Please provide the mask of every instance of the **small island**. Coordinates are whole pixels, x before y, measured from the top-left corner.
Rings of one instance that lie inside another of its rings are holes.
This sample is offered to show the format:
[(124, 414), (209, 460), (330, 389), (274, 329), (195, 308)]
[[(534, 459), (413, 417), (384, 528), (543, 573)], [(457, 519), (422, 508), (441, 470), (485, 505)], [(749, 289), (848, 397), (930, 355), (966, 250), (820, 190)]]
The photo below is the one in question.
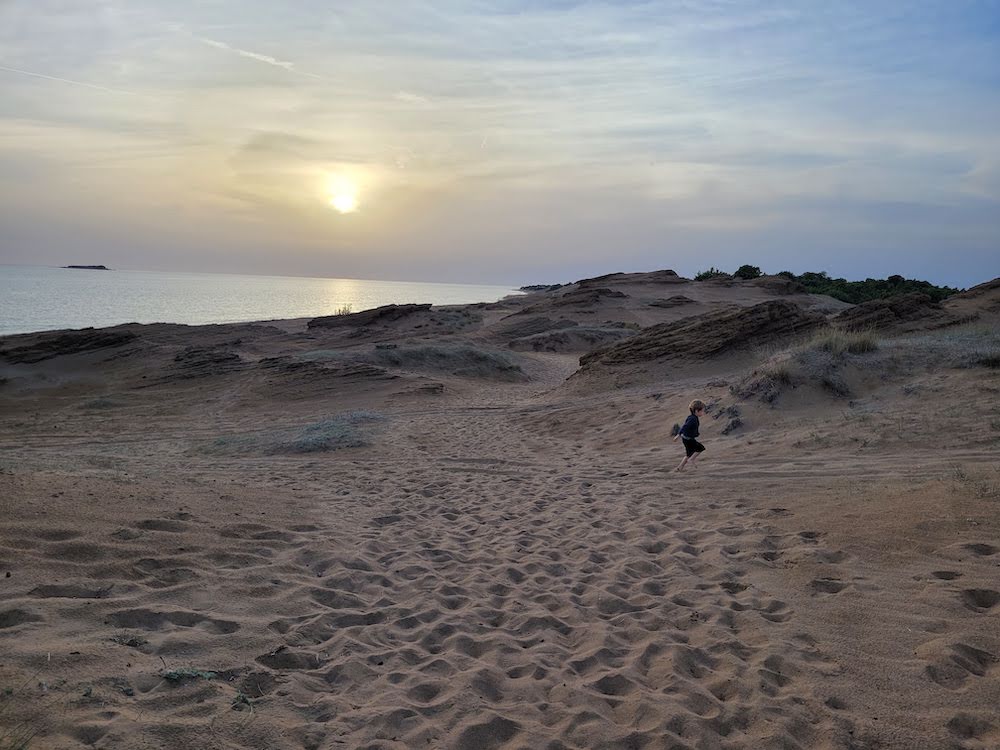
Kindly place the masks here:
[(68, 265), (61, 268), (72, 269), (95, 270), (102, 270), (106, 271), (111, 270), (104, 265)]

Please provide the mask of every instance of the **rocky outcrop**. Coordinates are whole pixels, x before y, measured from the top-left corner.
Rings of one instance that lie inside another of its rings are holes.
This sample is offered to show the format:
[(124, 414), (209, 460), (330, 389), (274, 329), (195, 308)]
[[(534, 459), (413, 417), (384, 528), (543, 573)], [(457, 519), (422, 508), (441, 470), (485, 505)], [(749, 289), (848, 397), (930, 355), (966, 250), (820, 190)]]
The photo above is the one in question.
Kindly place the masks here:
[(645, 274), (645, 281), (653, 283), (665, 283), (670, 284), (683, 283), (687, 283), (688, 280), (678, 275), (675, 271), (669, 269), (665, 269)]
[(519, 311), (516, 315), (538, 314), (566, 308), (570, 308), (572, 312), (592, 312), (586, 308), (599, 306), (604, 299), (625, 299), (629, 296), (622, 292), (605, 287), (580, 287), (553, 298), (549, 298), (530, 305)]
[(804, 309), (788, 301), (774, 300), (743, 308), (732, 308), (712, 312), (646, 328), (633, 337), (616, 345), (584, 355), (580, 361), (583, 371), (606, 365), (620, 365), (668, 360), (703, 360), (748, 347), (790, 339), (824, 325), (826, 320), (822, 315)]
[(556, 330), (572, 327), (579, 325), (576, 321), (560, 319), (554, 319), (542, 316), (523, 318), (516, 314), (509, 317), (493, 329), (494, 336), (502, 340), (508, 340), (517, 339)]
[(121, 330), (85, 328), (80, 330), (10, 336), (0, 350), (0, 356), (11, 363), (19, 364), (23, 363), (28, 364), (39, 362), (56, 357), (122, 346), (138, 339), (136, 333)]
[(583, 288), (568, 292), (552, 302), (552, 306), (583, 306), (596, 304), (603, 298), (623, 299), (629, 296), (619, 291), (604, 287), (598, 287), (596, 288)]
[(668, 269), (642, 273), (629, 273), (617, 272), (580, 280), (574, 283), (580, 288), (591, 288), (595, 286), (602, 286), (612, 283), (685, 283), (687, 280), (679, 276), (675, 271)]
[(257, 365), (257, 370), (265, 375), (269, 384), (287, 386), (292, 383), (298, 388), (307, 385), (322, 385), (329, 384), (333, 381), (376, 381), (397, 379), (397, 375), (389, 372), (384, 368), (365, 362), (348, 360), (329, 362), (319, 362), (294, 358), (289, 356), (263, 358)]
[(509, 347), (515, 351), (555, 352), (561, 353), (576, 352), (589, 352), (635, 335), (634, 331), (621, 327), (609, 327), (575, 326), (552, 331), (548, 331), (515, 339), (510, 342)]
[(951, 296), (945, 302), (964, 300), (973, 300), (980, 303), (984, 309), (991, 311), (1000, 311), (1000, 277), (976, 286), (975, 286)]
[(764, 276), (751, 280), (750, 284), (761, 288), (775, 295), (783, 295), (806, 294), (807, 291), (804, 285), (797, 281), (786, 277), (774, 275), (776, 276)]
[(519, 291), (528, 292), (545, 292), (554, 291), (565, 285), (556, 283), (558, 284), (546, 284), (528, 285), (519, 287)]
[(596, 285), (605, 284), (612, 281), (623, 281), (629, 276), (623, 272), (616, 272), (579, 280), (575, 282), (579, 288), (592, 287)]
[(166, 370), (161, 380), (168, 381), (184, 380), (222, 375), (243, 369), (245, 362), (238, 354), (225, 348), (226, 345), (205, 347), (191, 346), (180, 351), (174, 357), (172, 366)]
[(921, 293), (910, 293), (888, 298), (868, 301), (847, 309), (834, 317), (833, 323), (839, 327), (849, 330), (875, 330), (904, 329), (916, 324), (947, 325), (951, 316), (936, 302), (928, 295)]
[(505, 353), (461, 343), (457, 344), (433, 344), (388, 348), (377, 348), (362, 357), (380, 366), (419, 372), (426, 371), (449, 374), (467, 378), (490, 379), (511, 382), (524, 382), (529, 379), (520, 366)]
[(389, 323), (423, 312), (430, 310), (432, 304), (405, 304), (401, 305), (392, 304), (356, 313), (318, 317), (308, 321), (307, 327), (311, 329), (318, 328), (332, 328), (355, 327), (378, 325)]
[(695, 304), (695, 300), (692, 299), (683, 295), (677, 295), (664, 299), (655, 300), (649, 303), (649, 306), (663, 308), (672, 308), (686, 305)]

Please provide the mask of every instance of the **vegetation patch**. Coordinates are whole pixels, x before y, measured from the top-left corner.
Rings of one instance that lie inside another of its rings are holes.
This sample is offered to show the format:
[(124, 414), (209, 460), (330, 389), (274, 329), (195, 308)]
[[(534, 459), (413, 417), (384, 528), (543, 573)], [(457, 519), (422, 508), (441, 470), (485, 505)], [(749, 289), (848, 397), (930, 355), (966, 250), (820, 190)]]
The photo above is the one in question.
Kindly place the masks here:
[(367, 426), (385, 420), (384, 416), (376, 412), (366, 411), (352, 411), (331, 417), (297, 428), (277, 429), (245, 434), (219, 437), (204, 448), (204, 452), (216, 455), (238, 455), (261, 454), (266, 455), (314, 453), (361, 447), (370, 444)]
[(457, 345), (431, 345), (404, 347), (393, 349), (376, 349), (371, 356), (375, 363), (386, 366), (443, 372), (465, 377), (486, 378), (515, 381), (526, 380), (526, 376), (519, 366), (510, 357), (503, 353), (469, 346)]
[[(954, 369), (983, 368), (995, 369), (1000, 367), (1000, 331), (981, 325), (948, 328), (917, 335), (882, 337), (871, 331), (847, 331), (840, 329), (824, 329), (798, 344), (779, 351), (764, 353), (763, 361), (730, 389), (733, 394), (744, 400), (755, 399), (771, 404), (787, 389), (812, 384), (840, 397), (851, 395), (849, 382), (879, 373), (885, 376), (892, 373), (907, 374), (932, 368), (950, 368)], [(911, 384), (904, 384), (903, 392), (910, 395), (919, 389)]]
[(364, 352), (329, 350), (316, 350), (298, 355), (299, 359), (318, 362), (365, 363), (391, 368), (445, 373), (462, 377), (499, 380), (511, 382), (527, 381), (528, 377), (514, 360), (503, 352), (461, 344), (434, 344), (407, 346), (388, 344), (378, 344), (372, 350)]
[(1000, 368), (1000, 330), (981, 325), (970, 325), (906, 337), (900, 337), (886, 342), (887, 347), (898, 353), (919, 355), (923, 362), (940, 366), (948, 366), (962, 369), (973, 368), (984, 368), (995, 369)]
[(119, 408), (127, 405), (122, 400), (106, 397), (97, 397), (81, 404), (79, 408), (83, 410), (105, 410)]
[[(832, 278), (825, 272), (807, 272), (797, 275), (789, 271), (782, 271), (775, 275), (800, 283), (808, 293), (827, 295), (839, 300), (853, 304), (859, 304), (866, 301), (888, 298), (904, 294), (921, 293), (928, 295), (933, 301), (937, 302), (960, 291), (956, 288), (935, 285), (923, 280), (907, 279), (900, 275), (892, 275), (885, 279), (868, 278), (863, 281), (849, 281), (843, 278)], [(716, 279), (736, 279), (749, 280), (759, 278), (764, 274), (758, 266), (744, 264), (732, 273), (712, 267), (697, 274), (694, 278), (698, 281)]]
[(803, 349), (816, 349), (836, 354), (850, 353), (855, 354), (863, 354), (875, 351), (879, 348), (879, 339), (873, 331), (847, 331), (835, 329), (827, 329), (817, 333), (807, 342), (803, 345)]

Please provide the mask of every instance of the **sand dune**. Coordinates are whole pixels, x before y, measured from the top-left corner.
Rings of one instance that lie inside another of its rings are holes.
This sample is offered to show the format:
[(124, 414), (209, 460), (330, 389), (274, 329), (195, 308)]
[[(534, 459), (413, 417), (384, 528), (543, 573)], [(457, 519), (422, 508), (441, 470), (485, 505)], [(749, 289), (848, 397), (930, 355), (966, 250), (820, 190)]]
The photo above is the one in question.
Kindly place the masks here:
[[(880, 341), (876, 352), (830, 355), (785, 335), (678, 369), (676, 340), (664, 349), (633, 347), (629, 383), (599, 378), (579, 387), (579, 354), (511, 343), (610, 323), (634, 333), (621, 347), (691, 316), (680, 328), (765, 304), (794, 305), (804, 321), (837, 314), (843, 304), (763, 283), (698, 284), (662, 272), (604, 277), (487, 306), (422, 310), (324, 326), (296, 320), (256, 326), (125, 326), (103, 332), (37, 334), (0, 340), (0, 727), (0, 749), (26, 731), (36, 748), (424, 748), (557, 750), (561, 748), (845, 748), (1000, 748), (1000, 465), (1000, 375), (991, 361), (996, 328), (929, 329)], [(701, 429), (709, 450), (698, 470), (679, 474), (671, 429), (694, 396), (711, 404)], [(942, 306), (993, 321), (995, 292), (985, 289)], [(745, 384), (783, 367), (770, 401)], [(653, 303), (676, 295), (692, 301), (665, 306)], [(833, 373), (847, 391), (823, 384)]]

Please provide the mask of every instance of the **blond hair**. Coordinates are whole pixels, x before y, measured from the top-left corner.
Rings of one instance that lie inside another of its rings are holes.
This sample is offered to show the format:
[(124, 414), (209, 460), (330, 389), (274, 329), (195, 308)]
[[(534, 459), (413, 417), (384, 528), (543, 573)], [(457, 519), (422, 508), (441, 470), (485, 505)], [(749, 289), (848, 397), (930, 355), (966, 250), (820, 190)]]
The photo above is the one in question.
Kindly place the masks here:
[(699, 410), (704, 410), (705, 406), (704, 402), (698, 399), (694, 399), (696, 400), (691, 401), (689, 405), (690, 412), (693, 414)]

